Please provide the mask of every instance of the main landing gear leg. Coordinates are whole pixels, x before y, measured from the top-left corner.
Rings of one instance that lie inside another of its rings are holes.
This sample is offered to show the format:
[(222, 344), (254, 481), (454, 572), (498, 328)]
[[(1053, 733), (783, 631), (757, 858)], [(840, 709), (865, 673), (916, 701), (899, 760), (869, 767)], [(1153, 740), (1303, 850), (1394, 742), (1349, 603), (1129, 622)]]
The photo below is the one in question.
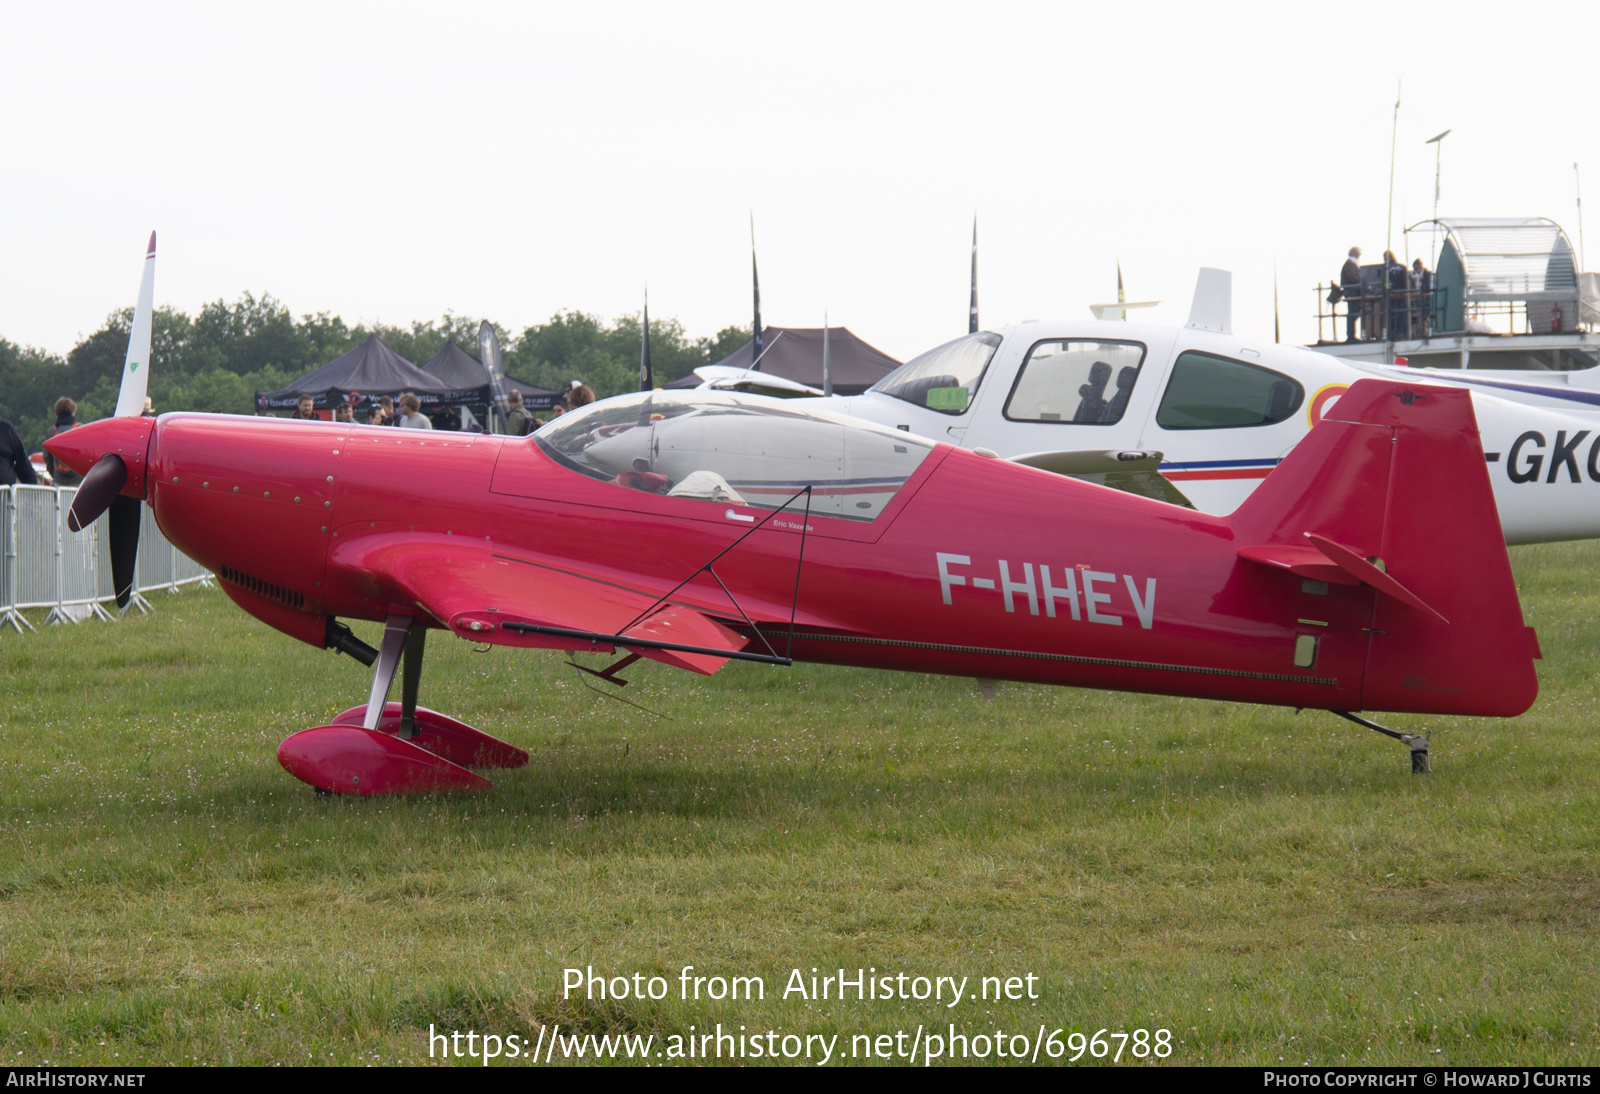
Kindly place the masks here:
[[(393, 615), (388, 617), (362, 724), (365, 729), (376, 730), (389, 693), (402, 651), (408, 644), (408, 638), (413, 625), (413, 617)], [(420, 673), (420, 655), (415, 672)], [(408, 656), (408, 675), (411, 675)]]
[[(417, 705), (426, 632), (411, 616), (392, 615), (388, 617), (367, 703), (341, 713), (328, 725), (305, 730), (286, 739), (277, 751), (280, 762), (290, 773), (324, 792), (367, 796), (425, 791), (488, 789), (492, 784), (466, 767), (517, 767), (527, 763), (527, 753), (461, 722)], [(401, 676), (401, 702), (392, 704), (386, 700), (398, 670)]]
[(417, 736), (416, 723), (417, 701), (427, 629), (415, 626), (406, 635), (403, 652), (401, 709), (398, 736), (403, 739), (410, 740)]
[(1354, 723), (1397, 740), (1408, 746), (1410, 750), (1412, 775), (1431, 773), (1429, 750), (1430, 742), (1428, 736), (1404, 734), (1387, 728), (1369, 720), (1344, 711), (1331, 712)]

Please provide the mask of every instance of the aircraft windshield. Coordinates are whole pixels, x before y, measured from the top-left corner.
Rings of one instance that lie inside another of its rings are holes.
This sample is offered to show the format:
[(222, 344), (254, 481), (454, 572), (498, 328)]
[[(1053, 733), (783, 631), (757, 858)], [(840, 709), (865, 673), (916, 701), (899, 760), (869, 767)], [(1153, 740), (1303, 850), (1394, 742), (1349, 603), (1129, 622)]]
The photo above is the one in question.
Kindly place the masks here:
[(1002, 342), (1000, 335), (988, 332), (980, 332), (946, 343), (912, 359), (880, 380), (870, 391), (892, 396), (922, 407), (953, 415), (963, 414), (970, 406), (990, 360)]
[(812, 513), (865, 521), (875, 520), (932, 449), (932, 442), (898, 431), (821, 411), (792, 401), (708, 390), (640, 392), (605, 400), (553, 420), (533, 434), (540, 447), (564, 466), (623, 488), (738, 506), (778, 508), (810, 484)]

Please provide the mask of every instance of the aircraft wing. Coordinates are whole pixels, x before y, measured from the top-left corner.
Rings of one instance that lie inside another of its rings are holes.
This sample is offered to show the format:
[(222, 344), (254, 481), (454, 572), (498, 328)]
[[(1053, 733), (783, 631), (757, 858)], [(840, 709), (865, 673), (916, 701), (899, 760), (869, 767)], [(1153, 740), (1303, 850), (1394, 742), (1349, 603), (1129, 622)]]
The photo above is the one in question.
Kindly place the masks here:
[[(578, 573), (507, 555), (469, 543), (439, 543), (399, 539), (333, 558), (333, 564), (359, 571), (390, 596), (413, 603), (458, 636), (485, 643), (522, 647), (611, 652), (619, 645), (662, 663), (709, 675), (745, 646), (747, 639), (701, 612), (681, 604), (658, 605), (650, 595)], [(649, 646), (626, 646), (628, 638), (637, 638)]]
[(713, 365), (696, 368), (693, 374), (701, 380), (704, 387), (721, 390), (737, 390), (783, 398), (803, 396), (823, 396), (822, 390), (801, 383), (752, 369)]
[(1186, 496), (1158, 471), (1164, 453), (1149, 451), (1115, 451), (1083, 450), (1028, 453), (1010, 457), (1011, 461), (1191, 509), (1195, 508)]
[(1162, 301), (1140, 301), (1138, 302), (1122, 302), (1093, 304), (1089, 305), (1091, 311), (1095, 319), (1100, 320), (1105, 318), (1106, 313), (1129, 309), (1152, 307), (1159, 305)]

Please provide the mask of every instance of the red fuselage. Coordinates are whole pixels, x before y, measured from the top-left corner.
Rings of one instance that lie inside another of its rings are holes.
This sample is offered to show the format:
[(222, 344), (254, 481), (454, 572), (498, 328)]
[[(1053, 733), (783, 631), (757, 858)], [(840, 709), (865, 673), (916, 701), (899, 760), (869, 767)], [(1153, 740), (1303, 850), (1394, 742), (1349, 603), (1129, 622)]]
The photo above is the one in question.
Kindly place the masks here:
[[(714, 567), (736, 604), (705, 574), (672, 597), (748, 636), (751, 617), (774, 648), (799, 660), (1308, 707), (1513, 715), (1530, 705), (1537, 688), (1513, 590), (1505, 608), (1509, 571), (1484, 480), (1494, 552), (1439, 566), (1423, 561), (1427, 513), (1397, 513), (1389, 481), (1395, 429), (1379, 423), (1350, 442), (1378, 464), (1306, 464), (1300, 481), (1287, 460), (1282, 493), (1221, 519), (940, 445), (872, 522), (804, 514), (804, 498), (750, 532), (768, 511), (631, 490), (561, 467), (531, 439), (192, 414), (161, 417), (150, 445), (147, 497), (163, 532), (184, 552), (216, 572), (239, 604), (276, 627), (318, 645), (328, 616), (381, 620), (396, 613), (426, 615), (426, 608), (363, 563), (376, 551), (416, 544), (458, 544), (563, 577), (659, 598), (747, 532), (752, 533)], [(1299, 543), (1319, 529), (1369, 556), (1389, 555), (1388, 571), (1453, 621), (1443, 624), (1362, 584), (1317, 582), (1241, 559), (1239, 549), (1260, 542)], [(1462, 586), (1479, 579), (1496, 590), (1487, 614), (1469, 618)], [(1305, 500), (1319, 491), (1344, 493), (1321, 508)], [(1415, 518), (1422, 530), (1396, 531)]]

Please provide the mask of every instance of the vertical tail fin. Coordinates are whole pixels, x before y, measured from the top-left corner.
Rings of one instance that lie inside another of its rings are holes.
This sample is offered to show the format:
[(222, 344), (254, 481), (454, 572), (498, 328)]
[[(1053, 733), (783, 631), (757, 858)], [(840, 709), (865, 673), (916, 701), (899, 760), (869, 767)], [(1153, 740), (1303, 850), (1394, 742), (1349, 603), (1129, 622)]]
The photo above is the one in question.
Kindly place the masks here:
[(650, 329), (648, 313), (648, 291), (646, 286), (643, 309), (640, 374), (640, 391), (647, 392), (654, 390), (654, 385), (649, 341)]
[[(1468, 390), (1363, 378), (1352, 386), (1230, 519), (1243, 560), (1284, 570), (1286, 611), (1313, 610), (1332, 587), (1362, 586), (1324, 599), (1330, 618), (1319, 622), (1328, 636), (1345, 642), (1366, 631), (1366, 661), (1361, 694), (1363, 708), (1395, 711), (1418, 710), (1509, 716), (1524, 712), (1537, 696), (1533, 639), (1523, 620)], [(1339, 597), (1360, 611), (1334, 620), (1332, 606)]]

